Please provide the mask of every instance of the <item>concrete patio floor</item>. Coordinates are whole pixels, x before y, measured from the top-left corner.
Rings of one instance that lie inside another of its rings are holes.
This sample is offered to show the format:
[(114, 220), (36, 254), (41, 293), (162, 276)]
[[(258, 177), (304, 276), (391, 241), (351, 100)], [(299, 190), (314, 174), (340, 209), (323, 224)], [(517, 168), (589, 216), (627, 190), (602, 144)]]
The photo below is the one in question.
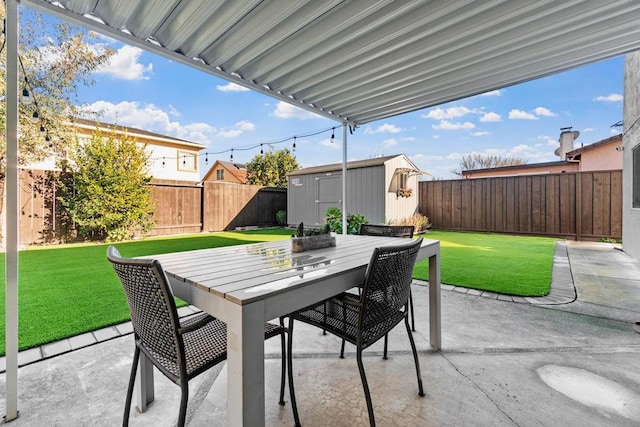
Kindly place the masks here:
[[(640, 425), (640, 335), (633, 330), (634, 321), (640, 321), (640, 264), (610, 245), (568, 242), (567, 249), (578, 300), (570, 303), (518, 303), (449, 290), (442, 291), (442, 352), (429, 352), (427, 318), (427, 286), (415, 285), (413, 291), (418, 316), (416, 337), (426, 395), (419, 398), (413, 363), (405, 330), (399, 327), (390, 335), (390, 360), (381, 360), (381, 346), (367, 350), (364, 364), (370, 384), (377, 424), (381, 426), (627, 426)], [(19, 417), (8, 426), (120, 426), (133, 349), (133, 336), (126, 335), (21, 367), (19, 371)], [(306, 426), (343, 426), (368, 425), (367, 412), (353, 351), (348, 346), (346, 359), (339, 359), (340, 340), (297, 322), (294, 338), (294, 372), (301, 422)], [(226, 368), (224, 364), (191, 381), (188, 422), (190, 426), (226, 426)], [(179, 388), (156, 372), (156, 400), (143, 415), (132, 409), (131, 426), (174, 426), (179, 406)], [(278, 406), (280, 366), (279, 340), (266, 342), (266, 426), (293, 426), (291, 405)], [(1, 408), (4, 414), (5, 374), (1, 374)]]

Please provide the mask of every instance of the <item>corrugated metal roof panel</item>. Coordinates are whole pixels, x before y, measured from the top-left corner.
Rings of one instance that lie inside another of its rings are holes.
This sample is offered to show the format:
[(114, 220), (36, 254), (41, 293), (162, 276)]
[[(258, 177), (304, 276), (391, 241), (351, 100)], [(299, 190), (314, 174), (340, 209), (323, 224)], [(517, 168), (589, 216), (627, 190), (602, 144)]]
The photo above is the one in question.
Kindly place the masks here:
[(291, 1), (176, 0), (156, 1), (134, 0), (23, 0), (22, 3), (50, 11), (104, 33), (333, 119), (357, 125), (514, 84), (635, 50), (640, 49), (640, 2), (624, 0), (483, 0), (383, 1), (357, 0)]

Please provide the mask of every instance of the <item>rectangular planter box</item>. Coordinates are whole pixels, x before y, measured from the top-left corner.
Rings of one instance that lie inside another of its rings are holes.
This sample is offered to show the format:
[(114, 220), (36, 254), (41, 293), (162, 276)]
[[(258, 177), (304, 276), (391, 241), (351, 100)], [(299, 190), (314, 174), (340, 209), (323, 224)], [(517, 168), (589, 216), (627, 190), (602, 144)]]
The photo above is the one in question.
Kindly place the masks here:
[(320, 235), (301, 237), (293, 237), (291, 240), (291, 248), (292, 252), (297, 253), (315, 249), (336, 246), (336, 240), (334, 235), (328, 234), (324, 234)]

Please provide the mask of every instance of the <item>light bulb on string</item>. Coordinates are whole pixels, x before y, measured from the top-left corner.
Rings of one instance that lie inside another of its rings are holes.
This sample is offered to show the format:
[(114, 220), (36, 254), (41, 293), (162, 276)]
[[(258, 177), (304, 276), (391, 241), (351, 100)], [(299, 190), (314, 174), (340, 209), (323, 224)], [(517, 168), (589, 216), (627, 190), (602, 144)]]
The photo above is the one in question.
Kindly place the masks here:
[(186, 164), (186, 156), (183, 156), (183, 163), (182, 161), (184, 167)]
[(46, 127), (45, 129), (44, 125), (41, 125), (40, 127), (40, 131), (41, 133), (45, 133), (46, 131)]
[(332, 131), (331, 140), (330, 142), (333, 143), (335, 142), (335, 127), (331, 129), (333, 130)]
[(296, 136), (294, 136), (293, 139), (293, 150), (295, 153), (296, 145)]
[(52, 148), (53, 144), (52, 145), (51, 139), (48, 134), (47, 134), (45, 138), (45, 141), (49, 143), (49, 148)]
[(31, 119), (34, 123), (39, 121), (40, 119), (38, 111), (36, 111), (38, 110), (34, 111)]
[(233, 149), (231, 149), (230, 160), (231, 161), (233, 161)]
[(22, 91), (22, 95), (21, 99), (23, 104), (28, 105), (32, 104), (33, 102), (33, 98), (27, 88), (24, 88)]
[(264, 153), (263, 148), (263, 144), (260, 144), (261, 149), (260, 150), (260, 154), (263, 155)]
[(165, 165), (165, 157), (163, 157), (162, 164), (163, 168)]
[(208, 152), (206, 152), (205, 155), (205, 164), (209, 165), (208, 164)]

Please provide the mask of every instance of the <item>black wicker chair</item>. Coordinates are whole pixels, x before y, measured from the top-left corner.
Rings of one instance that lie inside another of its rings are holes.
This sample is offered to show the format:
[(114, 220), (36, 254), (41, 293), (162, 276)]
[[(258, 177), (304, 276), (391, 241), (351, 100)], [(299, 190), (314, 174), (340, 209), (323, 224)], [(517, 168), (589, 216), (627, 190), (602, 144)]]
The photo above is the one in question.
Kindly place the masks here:
[[(389, 225), (367, 224), (362, 224), (359, 231), (360, 235), (380, 236), (393, 237), (413, 238), (414, 230), (414, 226), (410, 225), (406, 226), (402, 225)], [(409, 311), (411, 318), (411, 328), (415, 333), (415, 318), (412, 294), (410, 291), (409, 296)], [(388, 336), (385, 336), (383, 359), (387, 359)], [(345, 343), (343, 339), (341, 350), (340, 357), (344, 358), (344, 349)]]
[(373, 407), (362, 360), (362, 351), (376, 342), (404, 320), (411, 345), (416, 368), (420, 397), (424, 394), (418, 356), (408, 320), (408, 301), (413, 270), (419, 248), (422, 242), (422, 238), (396, 246), (376, 248), (369, 263), (361, 295), (343, 293), (337, 296), (307, 307), (289, 315), (288, 367), (289, 371), (289, 384), (291, 399), (296, 425), (300, 425), (294, 393), (292, 360), (293, 320), (298, 320), (321, 328), (355, 345), (357, 361), (367, 403), (370, 425), (375, 426)]
[[(188, 397), (188, 381), (210, 368), (227, 359), (227, 343), (226, 324), (218, 319), (203, 313), (181, 321), (178, 316), (173, 295), (168, 284), (168, 280), (158, 260), (122, 258), (115, 247), (110, 246), (107, 251), (107, 257), (112, 264), (122, 284), (130, 310), (135, 342), (135, 349), (125, 406), (123, 426), (128, 426), (132, 396), (140, 352), (144, 354), (158, 370), (173, 382), (181, 387), (181, 399), (178, 426), (184, 426), (185, 422)], [(284, 334), (286, 330), (280, 318), (280, 325), (265, 323), (265, 339), (281, 335), (282, 349), (282, 373), (279, 405), (284, 405), (284, 391), (286, 368), (286, 351)]]

